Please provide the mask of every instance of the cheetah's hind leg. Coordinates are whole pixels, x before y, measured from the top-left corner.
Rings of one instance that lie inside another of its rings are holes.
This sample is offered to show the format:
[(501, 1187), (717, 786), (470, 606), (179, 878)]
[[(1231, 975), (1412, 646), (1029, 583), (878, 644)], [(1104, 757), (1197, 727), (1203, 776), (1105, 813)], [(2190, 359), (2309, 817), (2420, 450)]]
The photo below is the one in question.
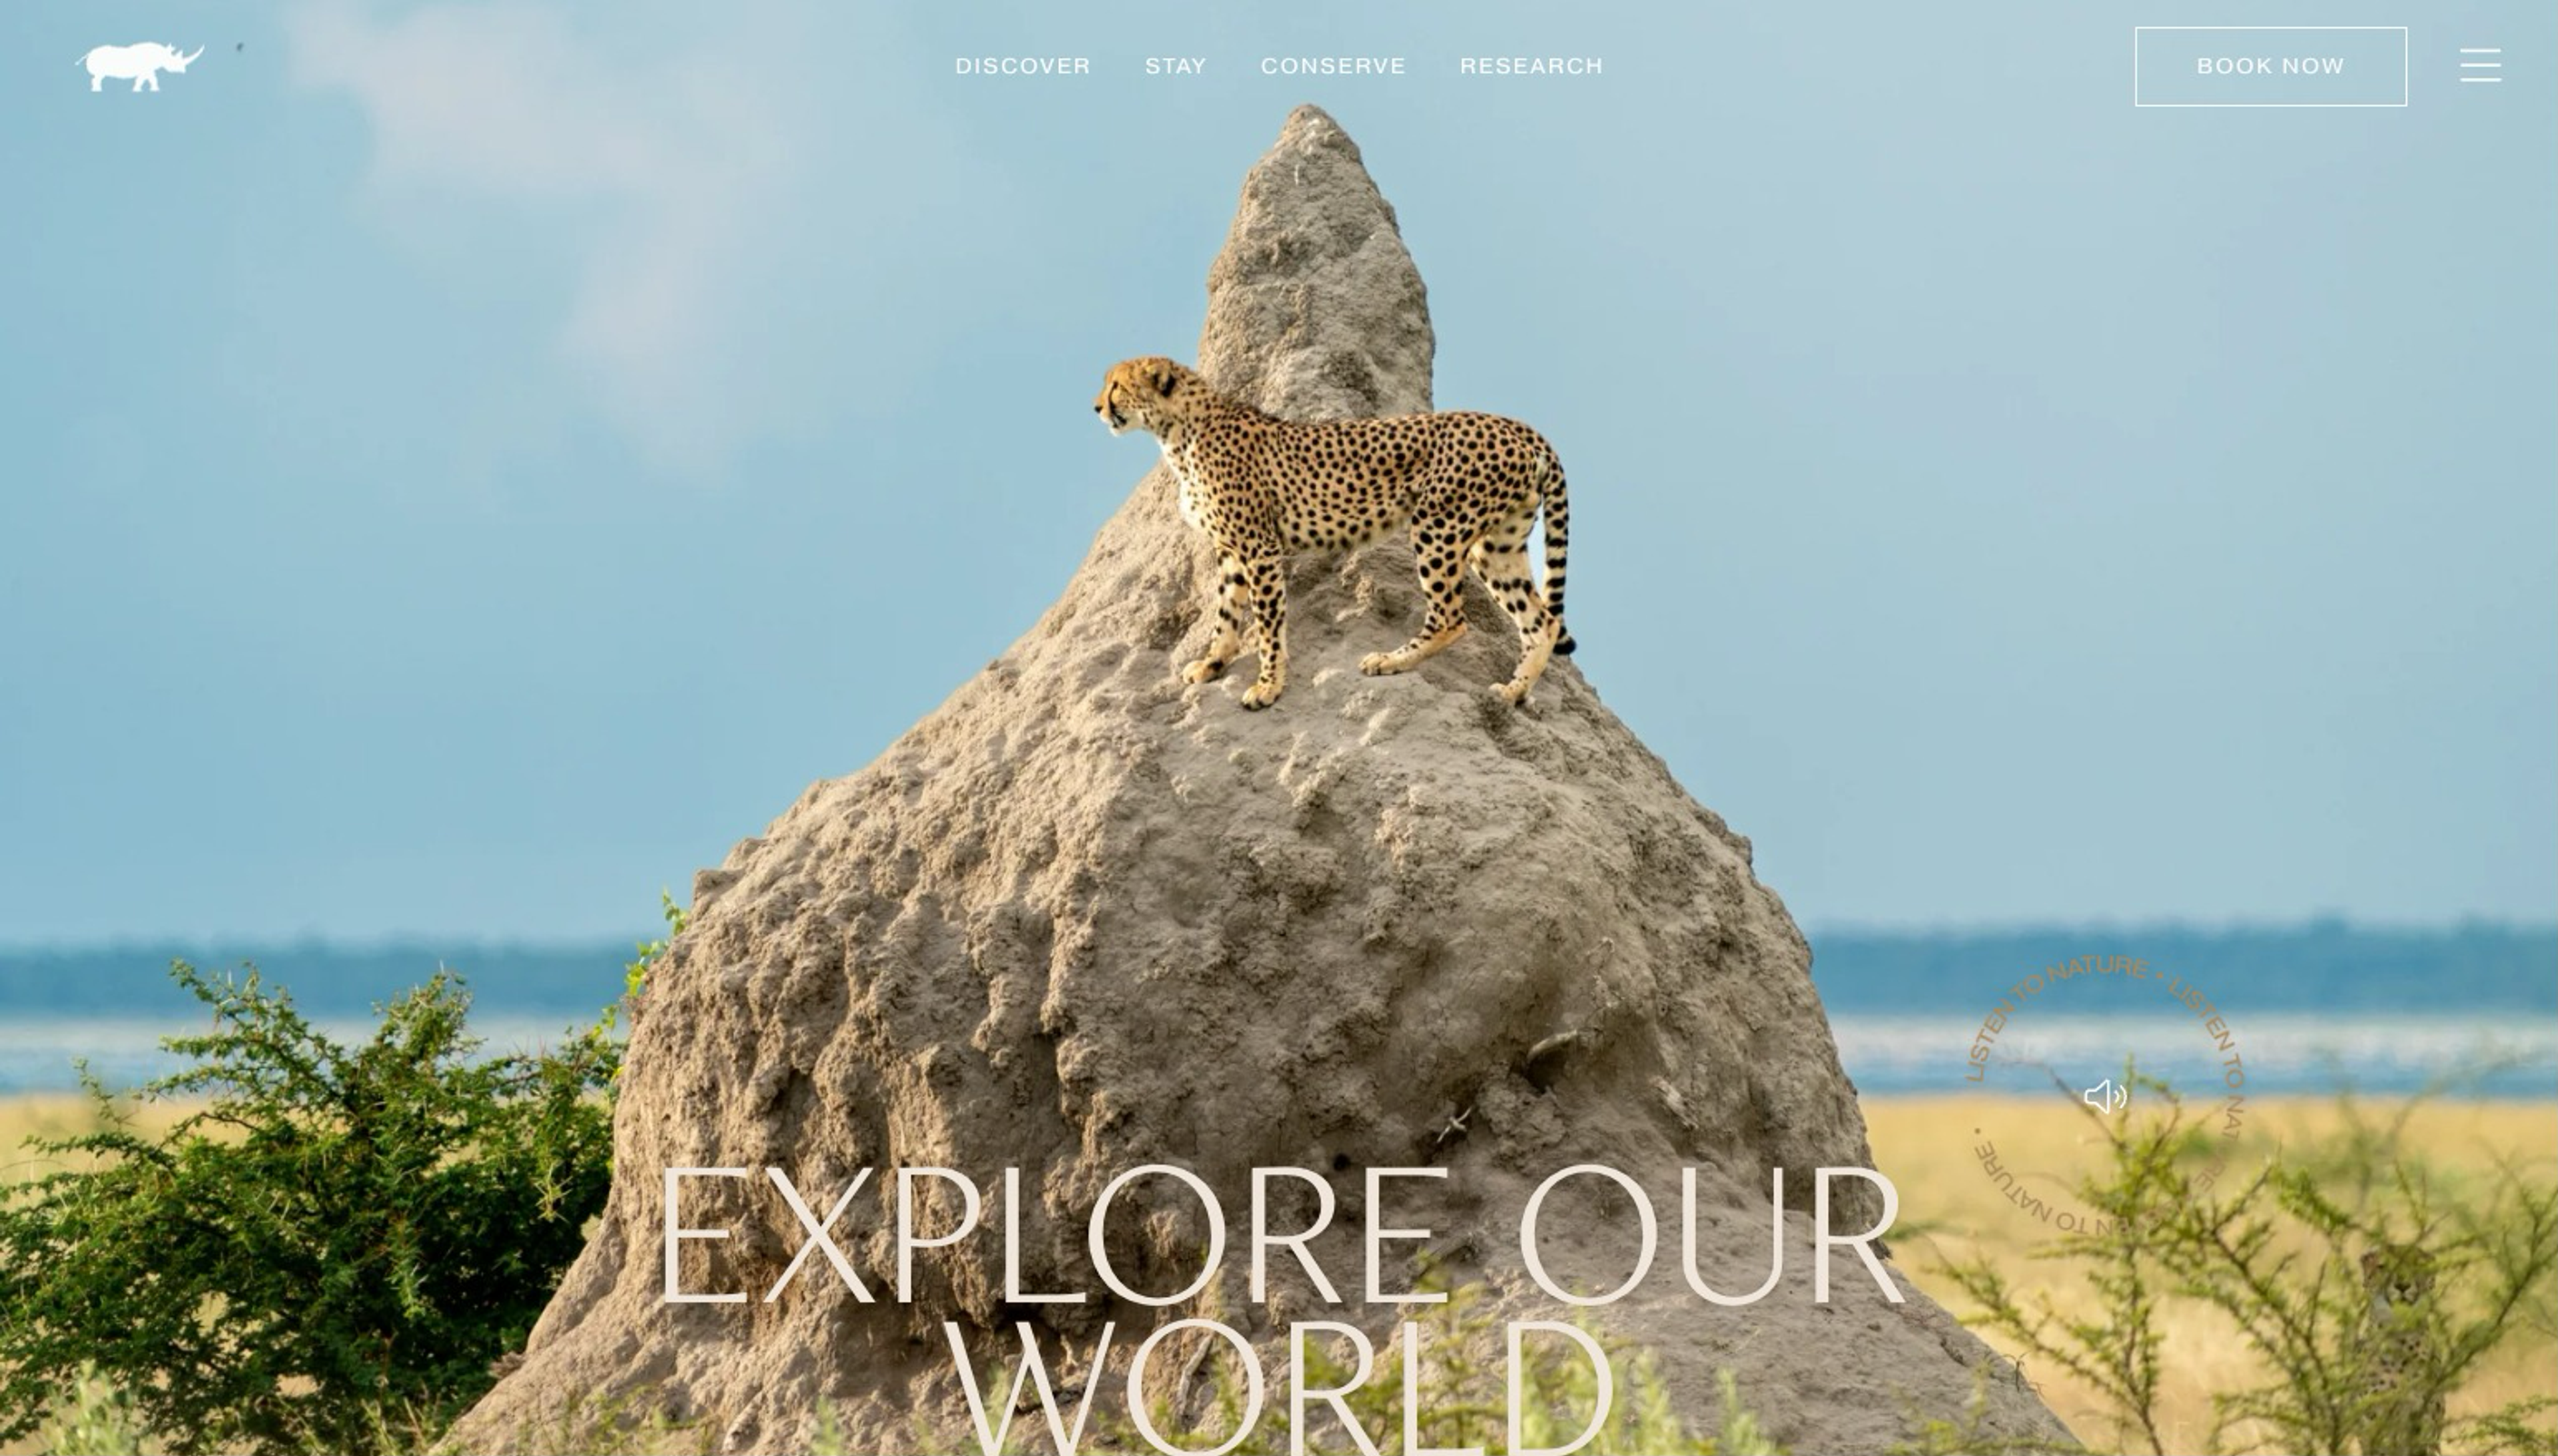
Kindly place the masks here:
[[(1560, 626), (1535, 588), (1525, 544), (1525, 522), (1520, 522), (1515, 539), (1489, 540), (1477, 557), (1477, 569), (1521, 635), (1521, 658), (1508, 682), (1493, 685), (1492, 691), (1512, 707), (1521, 704), (1539, 679), (1557, 646)], [(1499, 534), (1506, 537), (1510, 528), (1505, 526)]]
[(1415, 523), (1412, 538), (1418, 576), (1429, 601), (1429, 611), (1421, 631), (1403, 647), (1393, 652), (1368, 654), (1358, 663), (1363, 674), (1380, 675), (1407, 671), (1454, 642), (1469, 630), (1463, 607), (1462, 586), (1467, 559), (1476, 544), (1455, 526), (1425, 526)]

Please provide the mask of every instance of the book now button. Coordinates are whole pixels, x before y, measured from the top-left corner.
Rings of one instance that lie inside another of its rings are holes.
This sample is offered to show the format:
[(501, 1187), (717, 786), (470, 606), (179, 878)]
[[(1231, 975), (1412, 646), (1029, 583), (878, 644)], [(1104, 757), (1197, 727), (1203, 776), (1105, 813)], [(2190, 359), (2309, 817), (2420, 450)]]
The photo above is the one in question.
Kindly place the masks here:
[(2407, 27), (2136, 27), (2134, 31), (2134, 104), (2138, 106), (2404, 106), (2408, 103), (2409, 34)]

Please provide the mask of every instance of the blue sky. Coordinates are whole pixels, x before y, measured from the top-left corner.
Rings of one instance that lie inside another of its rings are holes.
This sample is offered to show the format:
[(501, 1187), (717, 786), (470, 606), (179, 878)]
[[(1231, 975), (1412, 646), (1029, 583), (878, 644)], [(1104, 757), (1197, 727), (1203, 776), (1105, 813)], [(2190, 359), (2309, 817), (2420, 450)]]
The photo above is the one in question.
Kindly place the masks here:
[[(1362, 145), (1432, 291), (1440, 401), (1530, 418), (1572, 463), (1580, 664), (1692, 791), (1758, 841), (1761, 871), (1807, 924), (2558, 914), (2558, 11), (2527, 3), (2423, 8), (2404, 110), (2133, 109), (2130, 26), (2209, 16), (2069, 5), (1630, 7), (1263, 5), (320, 4), (15, 4), (0, 25), (0, 876), (12, 889), (0, 943), (153, 936), (624, 935), (818, 778), (852, 772), (1031, 623), (1147, 462), (1089, 420), (1099, 370), (1126, 354), (1190, 351), (1237, 183), (1296, 101), (1325, 104)], [(158, 94), (90, 93), (74, 57), (144, 38), (209, 49)], [(1277, 80), (1252, 73), (1261, 54), (1406, 54), (1399, 80)], [(1595, 80), (1461, 80), (1455, 55), (1599, 54)], [(1090, 80), (958, 78), (956, 55), (1087, 54)], [(2403, 9), (2250, 7), (2249, 23), (2404, 24)], [(2463, 45), (2504, 47), (2509, 84), (2457, 85)], [(1202, 78), (1136, 76), (1145, 54), (1208, 56)]]

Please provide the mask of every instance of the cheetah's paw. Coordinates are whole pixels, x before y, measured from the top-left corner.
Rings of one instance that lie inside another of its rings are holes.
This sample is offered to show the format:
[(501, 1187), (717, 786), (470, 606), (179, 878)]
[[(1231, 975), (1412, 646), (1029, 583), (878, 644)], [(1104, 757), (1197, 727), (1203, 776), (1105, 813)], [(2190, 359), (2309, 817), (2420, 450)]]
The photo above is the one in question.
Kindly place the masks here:
[(1222, 676), (1228, 664), (1223, 660), (1210, 656), (1195, 660), (1187, 665), (1180, 674), (1183, 681), (1192, 684), (1206, 683)]
[(1397, 654), (1379, 652), (1366, 655), (1359, 660), (1359, 669), (1365, 675), (1388, 675), (1403, 670), (1402, 664), (1397, 661)]
[(1255, 681), (1242, 695), (1240, 700), (1243, 707), (1248, 710), (1258, 710), (1268, 707), (1278, 699), (1282, 690), (1279, 684), (1263, 681)]

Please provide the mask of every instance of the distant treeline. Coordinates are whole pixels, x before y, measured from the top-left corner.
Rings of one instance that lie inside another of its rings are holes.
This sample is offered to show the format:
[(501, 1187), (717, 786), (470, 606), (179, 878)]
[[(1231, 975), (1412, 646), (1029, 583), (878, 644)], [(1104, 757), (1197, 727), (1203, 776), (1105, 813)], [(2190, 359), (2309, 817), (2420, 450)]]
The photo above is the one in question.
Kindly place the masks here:
[[(1971, 1013), (2028, 974), (2079, 957), (2137, 956), (2155, 972), (2181, 976), (2229, 1008), (2257, 1012), (2558, 1013), (2558, 928), (2479, 923), (2432, 929), (2387, 929), (2324, 920), (2301, 925), (2205, 929), (2182, 926), (2019, 928), (1952, 932), (1833, 930), (1812, 934), (1814, 982), (1830, 1011), (1853, 1013)], [(619, 996), (634, 941), (542, 946), (420, 941), (361, 946), (317, 942), (221, 946), (162, 944), (0, 949), (0, 1015), (150, 1017), (193, 1014), (197, 1005), (168, 979), (173, 957), (220, 971), (253, 961), (267, 981), (285, 986), (306, 1014), (358, 1017), (445, 966), (462, 974), (482, 1011), (506, 1014), (590, 1016)]]
[(0, 1015), (154, 1017), (198, 1015), (202, 1007), (168, 975), (172, 959), (184, 959), (209, 971), (235, 971), (252, 962), (265, 983), (284, 987), (304, 1014), (322, 1017), (369, 1016), (374, 1007), (429, 979), (441, 965), (459, 974), (482, 1012), (590, 1018), (621, 995), (637, 941), (568, 945), (515, 945), (417, 941), (356, 945), (311, 941), (262, 945), (142, 944), (61, 947), (0, 947)]
[(1838, 930), (1811, 935), (1814, 983), (1832, 1012), (1975, 1012), (2028, 975), (2077, 959), (2138, 958), (2152, 975), (2177, 976), (2232, 1011), (2291, 1013), (2558, 1013), (2558, 929), (2478, 922), (2439, 928), (2376, 928), (2324, 919), (2298, 925), (2206, 929), (2180, 925), (2021, 928), (1952, 932), (1869, 932)]

